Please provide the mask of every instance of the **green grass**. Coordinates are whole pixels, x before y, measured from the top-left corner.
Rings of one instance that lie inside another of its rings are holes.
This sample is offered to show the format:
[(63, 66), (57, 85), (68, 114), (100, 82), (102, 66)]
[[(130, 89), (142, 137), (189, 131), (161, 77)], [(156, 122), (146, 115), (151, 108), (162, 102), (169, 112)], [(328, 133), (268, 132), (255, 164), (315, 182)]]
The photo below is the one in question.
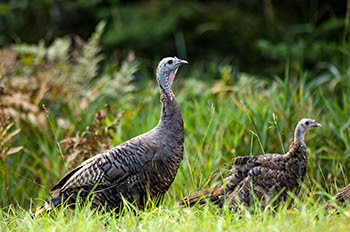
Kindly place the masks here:
[[(126, 212), (123, 217), (91, 211), (87, 206), (77, 210), (59, 209), (55, 215), (32, 219), (32, 212), (50, 197), (49, 189), (67, 172), (66, 159), (60, 151), (58, 144), (64, 138), (78, 135), (82, 137), (86, 127), (94, 124), (94, 114), (108, 104), (118, 113), (124, 113), (115, 132), (111, 132), (113, 146), (153, 128), (158, 123), (160, 112), (159, 91), (154, 77), (150, 78), (144, 67), (131, 62), (126, 65), (107, 68), (101, 75), (87, 83), (69, 79), (76, 66), (65, 61), (48, 65), (42, 61), (33, 65), (36, 59), (24, 56), (12, 78), (2, 77), (0, 84), (7, 84), (14, 91), (25, 95), (29, 92), (31, 108), (27, 109), (5, 105), (16, 112), (10, 119), (14, 124), (9, 132), (20, 129), (19, 133), (3, 144), (6, 149), (23, 146), (22, 151), (6, 156), (6, 169), (11, 206), (7, 206), (7, 197), (2, 174), (0, 184), (0, 223), (2, 230), (41, 231), (95, 231), (99, 229), (126, 231), (130, 230), (145, 231), (223, 231), (227, 230), (242, 231), (349, 231), (350, 207), (340, 209), (339, 214), (331, 214), (323, 209), (323, 205), (342, 187), (347, 184), (350, 173), (350, 84), (349, 73), (329, 65), (319, 74), (302, 73), (297, 75), (289, 73), (287, 64), (285, 77), (268, 80), (242, 73), (236, 74), (231, 66), (218, 67), (213, 64), (207, 66), (197, 65), (180, 67), (173, 87), (185, 124), (185, 151), (184, 158), (174, 182), (166, 195), (164, 203), (158, 208), (153, 207), (143, 212)], [(305, 139), (309, 151), (307, 180), (297, 201), (291, 209), (281, 208), (276, 211), (269, 209), (263, 211), (257, 207), (245, 210), (238, 215), (212, 205), (190, 209), (177, 207), (177, 202), (186, 195), (199, 189), (218, 186), (228, 174), (233, 158), (237, 156), (258, 155), (264, 152), (284, 153), (293, 138), (294, 128), (299, 120), (306, 116), (315, 119), (324, 126), (310, 131)], [(40, 92), (43, 75), (47, 75), (49, 90), (38, 101), (34, 101)], [(29, 80), (33, 76), (38, 80), (28, 88), (18, 88), (14, 80)], [(115, 119), (109, 114), (102, 124), (107, 126)], [(1, 158), (1, 170), (4, 175), (4, 162)], [(41, 104), (46, 104), (47, 112), (42, 108)]]
[(292, 209), (287, 210), (284, 206), (277, 210), (267, 209), (263, 211), (256, 208), (247, 209), (235, 215), (226, 208), (220, 209), (213, 205), (189, 209), (176, 207), (172, 197), (168, 197), (162, 206), (155, 208), (151, 208), (141, 212), (139, 211), (134, 212), (126, 211), (123, 216), (119, 216), (112, 213), (105, 213), (93, 211), (86, 206), (75, 210), (60, 209), (53, 212), (51, 216), (45, 216), (34, 219), (30, 211), (18, 207), (14, 209), (0, 211), (0, 215), (2, 231), (98, 231), (102, 230), (109, 231), (222, 231), (334, 231), (347, 231), (350, 227), (349, 219), (350, 215), (350, 208), (341, 208), (338, 214), (332, 214), (325, 212), (322, 206), (313, 200), (314, 194), (310, 198), (304, 201), (297, 201)]

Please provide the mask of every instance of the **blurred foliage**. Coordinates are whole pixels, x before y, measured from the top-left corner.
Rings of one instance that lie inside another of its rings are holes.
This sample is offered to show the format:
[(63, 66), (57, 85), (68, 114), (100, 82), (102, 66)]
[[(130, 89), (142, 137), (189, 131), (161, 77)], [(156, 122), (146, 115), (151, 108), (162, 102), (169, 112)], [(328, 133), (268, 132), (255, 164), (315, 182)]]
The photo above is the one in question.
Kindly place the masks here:
[[(95, 123), (87, 127), (81, 134), (79, 132), (76, 136), (65, 138), (59, 142), (64, 145), (64, 149), (65, 153), (64, 155), (67, 159), (67, 167), (71, 170), (79, 165), (84, 161), (101, 152), (102, 151), (110, 149), (112, 146), (112, 141), (118, 125), (122, 114), (120, 113), (117, 115), (109, 105), (107, 105), (106, 109), (101, 110), (96, 113), (94, 119)], [(112, 119), (109, 118), (108, 115), (112, 115)]]
[(83, 1), (61, 0), (32, 1), (26, 0), (11, 0), (6, 3), (0, 3), (0, 46), (15, 42), (35, 43), (42, 38), (51, 43), (56, 37), (66, 35), (73, 37), (77, 35), (85, 39), (90, 35), (96, 24), (103, 19), (107, 21), (106, 31), (102, 39), (102, 45), (108, 55), (117, 53), (120, 58), (125, 58), (130, 50), (134, 51), (141, 58), (158, 57), (158, 58), (175, 54), (179, 56), (196, 62), (209, 60), (217, 62), (227, 59), (244, 71), (263, 73), (283, 73), (285, 61), (290, 61), (291, 67), (296, 72), (306, 69), (318, 69), (314, 66), (320, 61), (324, 61), (331, 57), (331, 62), (340, 62), (347, 66), (350, 47), (348, 42), (349, 26), (346, 16), (346, 1), (326, 0), (297, 1), (289, 0), (284, 1), (232, 0), (209, 1), (205, 0), (168, 1), (154, 0), (135, 0), (131, 1), (103, 0)]
[[(49, 172), (55, 176), (61, 175), (62, 171), (66, 172), (68, 168), (89, 157), (102, 149), (106, 149), (111, 146), (123, 107), (118, 108), (118, 114), (109, 108), (103, 109), (108, 102), (115, 102), (125, 106), (124, 102), (132, 102), (133, 98), (132, 93), (137, 90), (132, 80), (138, 66), (132, 53), (121, 63), (116, 62), (113, 66), (108, 66), (108, 72), (100, 71), (100, 63), (104, 57), (101, 52), (100, 41), (105, 25), (103, 21), (97, 25), (96, 30), (86, 42), (76, 35), (73, 41), (66, 37), (57, 38), (49, 46), (42, 40), (36, 45), (18, 44), (0, 50), (0, 159), (0, 169), (5, 179), (10, 175), (9, 186), (6, 182), (0, 181), (1, 189), (0, 193), (3, 197), (3, 191), (9, 191), (11, 196), (22, 191), (23, 183), (31, 184), (27, 191), (24, 195), (28, 197), (35, 188), (48, 180), (45, 173)], [(23, 156), (16, 154), (23, 149), (25, 150)], [(97, 76), (97, 72), (102, 72), (103, 76)], [(7, 196), (0, 201), (7, 201)], [(61, 137), (65, 133), (65, 140)], [(112, 119), (107, 114), (112, 114)], [(64, 151), (60, 148), (63, 144)], [(95, 124), (90, 122), (95, 120)]]

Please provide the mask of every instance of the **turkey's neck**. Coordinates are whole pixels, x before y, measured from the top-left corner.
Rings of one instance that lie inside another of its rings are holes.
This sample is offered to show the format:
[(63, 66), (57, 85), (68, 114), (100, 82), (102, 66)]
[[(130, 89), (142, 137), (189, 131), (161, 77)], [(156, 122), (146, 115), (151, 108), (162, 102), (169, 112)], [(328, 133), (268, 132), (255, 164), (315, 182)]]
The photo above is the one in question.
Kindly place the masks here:
[(305, 131), (303, 130), (299, 127), (297, 127), (295, 131), (294, 138), (294, 142), (297, 142), (305, 145), (304, 140)]
[(168, 128), (171, 128), (172, 131), (177, 130), (183, 131), (183, 122), (180, 110), (177, 103), (175, 99), (175, 97), (171, 97), (166, 94), (162, 88), (161, 89), (161, 97), (160, 99), (162, 103), (162, 107), (160, 120), (158, 125), (161, 126)]

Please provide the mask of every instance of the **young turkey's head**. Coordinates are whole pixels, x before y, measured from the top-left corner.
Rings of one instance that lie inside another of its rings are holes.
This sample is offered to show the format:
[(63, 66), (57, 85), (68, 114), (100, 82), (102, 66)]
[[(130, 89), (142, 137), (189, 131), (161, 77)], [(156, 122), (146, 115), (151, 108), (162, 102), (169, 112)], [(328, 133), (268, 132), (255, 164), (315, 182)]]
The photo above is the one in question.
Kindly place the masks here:
[(188, 62), (184, 60), (179, 59), (176, 57), (169, 57), (162, 59), (159, 63), (157, 69), (157, 80), (160, 86), (171, 100), (175, 97), (171, 89), (171, 85), (175, 77), (175, 75), (180, 65), (184, 64), (188, 64)]
[(295, 134), (294, 141), (302, 141), (304, 140), (304, 136), (307, 131), (313, 128), (317, 127), (321, 127), (321, 124), (317, 123), (315, 120), (307, 118), (303, 118), (305, 119), (301, 119), (297, 125), (296, 129), (295, 130)]

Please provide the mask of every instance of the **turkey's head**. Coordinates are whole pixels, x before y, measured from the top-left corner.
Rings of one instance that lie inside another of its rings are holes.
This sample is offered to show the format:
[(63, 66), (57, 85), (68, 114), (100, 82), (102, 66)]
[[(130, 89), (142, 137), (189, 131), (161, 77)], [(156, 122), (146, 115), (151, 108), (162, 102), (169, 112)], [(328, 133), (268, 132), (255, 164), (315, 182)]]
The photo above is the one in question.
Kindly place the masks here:
[(295, 132), (295, 136), (294, 141), (302, 141), (304, 140), (304, 136), (307, 131), (313, 128), (317, 127), (321, 127), (322, 125), (316, 122), (315, 120), (307, 118), (303, 118), (305, 119), (300, 120), (298, 124), (297, 125)]
[(175, 77), (175, 75), (180, 65), (184, 64), (188, 64), (188, 62), (184, 60), (179, 59), (176, 57), (169, 57), (162, 59), (159, 63), (157, 69), (157, 80), (160, 86), (164, 91), (170, 98), (171, 100), (175, 97), (171, 89), (171, 85)]

